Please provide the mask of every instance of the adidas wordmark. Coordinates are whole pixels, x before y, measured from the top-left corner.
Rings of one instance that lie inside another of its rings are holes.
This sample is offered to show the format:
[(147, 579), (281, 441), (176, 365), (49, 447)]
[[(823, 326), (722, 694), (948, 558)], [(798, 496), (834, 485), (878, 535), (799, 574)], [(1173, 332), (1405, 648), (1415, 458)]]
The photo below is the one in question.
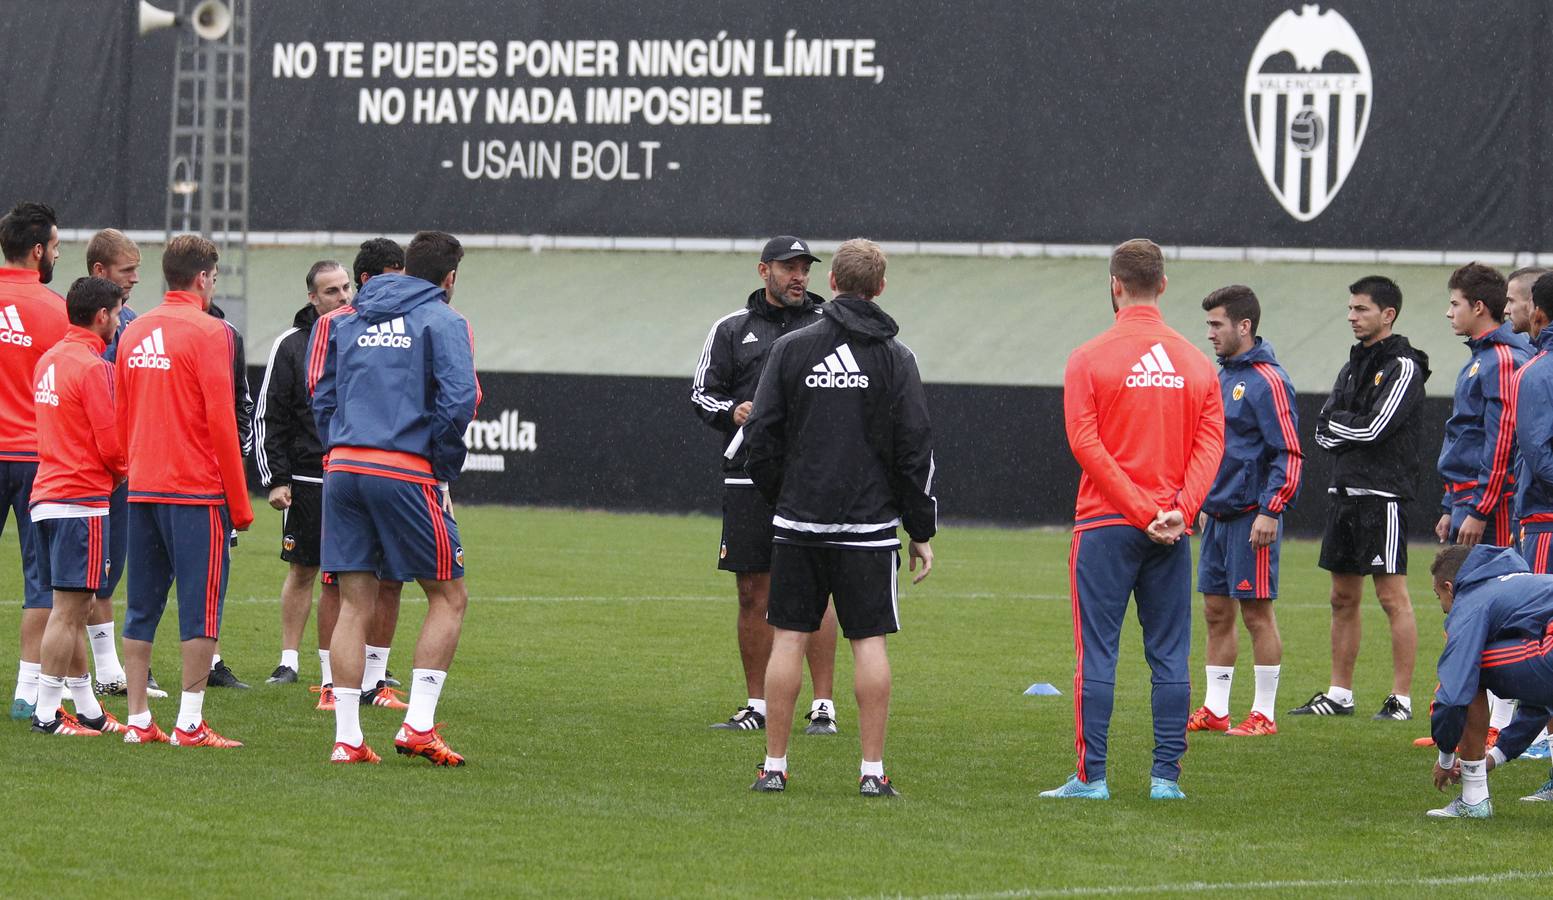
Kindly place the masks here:
[(130, 368), (142, 368), (166, 370), (171, 369), (171, 361), (165, 354), (163, 331), (161, 328), (155, 328), (150, 335), (143, 339), (135, 348), (125, 364)]
[(359, 336), (356, 343), (362, 347), (377, 347), (410, 348), (413, 342), (412, 338), (406, 334), (403, 316), (388, 321), (369, 326), (367, 333)]
[(35, 402), (57, 407), (59, 403), (59, 397), (56, 391), (56, 382), (55, 367), (52, 363), (45, 371), (43, 377), (37, 385), (35, 393)]
[(813, 373), (805, 378), (805, 384), (812, 388), (866, 388), (870, 385), (868, 376), (862, 373), (853, 353), (847, 344), (843, 343), (825, 357), (824, 361), (813, 366)]
[(1155, 343), (1132, 368), (1132, 374), (1128, 376), (1125, 383), (1127, 387), (1139, 388), (1146, 387), (1160, 387), (1176, 389), (1184, 389), (1184, 378), (1176, 374), (1176, 369), (1161, 343)]
[(16, 305), (7, 305), (0, 313), (0, 343), (8, 343), (29, 348), (33, 342), (32, 336), (27, 335)]

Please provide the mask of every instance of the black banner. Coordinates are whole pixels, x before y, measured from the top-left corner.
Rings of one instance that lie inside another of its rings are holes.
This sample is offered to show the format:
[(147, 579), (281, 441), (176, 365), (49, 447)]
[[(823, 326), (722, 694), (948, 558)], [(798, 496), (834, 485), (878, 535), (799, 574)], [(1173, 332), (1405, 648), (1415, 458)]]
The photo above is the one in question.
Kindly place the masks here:
[[(696, 418), (689, 400), (690, 378), (481, 373), (484, 401), (465, 437), (470, 457), (452, 492), (462, 502), (542, 505), (672, 513), (720, 511), (722, 484), (719, 435)], [(1071, 524), (1079, 474), (1065, 440), (1061, 388), (931, 384), (926, 387), (933, 422), (936, 463), (935, 490), (944, 519), (1007, 524), (1065, 526)], [(1331, 457), (1313, 444), (1313, 426), (1324, 396), (1299, 395), (1298, 406), (1306, 464), (1301, 500), (1285, 517), (1288, 532), (1312, 537), (1323, 529)], [(1424, 400), (1425, 435), (1409, 522), (1414, 538), (1427, 539), (1434, 524), (1440, 491), (1431, 448), (1437, 448), (1449, 410), (1449, 397)], [(253, 368), (250, 381), (259, 384), (263, 371)]]
[[(748, 237), (784, 232), (918, 241), (1108, 243), (1136, 233), (1183, 245), (1539, 250), (1553, 248), (1553, 200), (1543, 188), (1553, 170), (1553, 146), (1542, 140), (1553, 73), (1537, 63), (1553, 34), (1553, 8), (1534, 0), (1462, 5), (1384, 1), (1330, 5), (1238, 0), (1007, 3), (1000, 0), (764, 4), (443, 1), (432, 16), (411, 0), (321, 0), (269, 0), (252, 4), (252, 229), (282, 231), (406, 232), (430, 225), (464, 233)], [(168, 32), (135, 39), (117, 1), (91, 16), (74, 4), (8, 3), (0, 50), (18, 73), (6, 92), (0, 196), (52, 199), (71, 224), (161, 227), (173, 51)]]

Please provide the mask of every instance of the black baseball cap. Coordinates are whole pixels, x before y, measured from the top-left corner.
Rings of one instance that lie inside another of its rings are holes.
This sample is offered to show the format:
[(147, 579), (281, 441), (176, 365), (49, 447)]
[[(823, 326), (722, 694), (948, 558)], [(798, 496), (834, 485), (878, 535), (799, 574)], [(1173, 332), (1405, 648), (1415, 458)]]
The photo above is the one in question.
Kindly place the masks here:
[(764, 247), (760, 258), (760, 262), (784, 261), (802, 257), (808, 259), (812, 262), (821, 262), (820, 258), (811, 253), (806, 242), (799, 238), (791, 235), (780, 235), (769, 240)]

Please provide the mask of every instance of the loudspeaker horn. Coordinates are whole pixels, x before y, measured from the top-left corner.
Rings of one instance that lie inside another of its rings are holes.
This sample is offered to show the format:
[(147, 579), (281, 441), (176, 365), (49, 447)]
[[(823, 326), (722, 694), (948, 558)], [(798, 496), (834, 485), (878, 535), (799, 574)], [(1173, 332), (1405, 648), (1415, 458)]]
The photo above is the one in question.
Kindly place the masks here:
[(177, 26), (180, 22), (179, 18), (172, 12), (159, 8), (144, 0), (140, 0), (138, 7), (138, 31), (141, 37), (152, 31)]
[(206, 40), (214, 41), (225, 37), (231, 27), (232, 15), (228, 6), (219, 0), (204, 0), (194, 8), (191, 17), (194, 30), (198, 36)]

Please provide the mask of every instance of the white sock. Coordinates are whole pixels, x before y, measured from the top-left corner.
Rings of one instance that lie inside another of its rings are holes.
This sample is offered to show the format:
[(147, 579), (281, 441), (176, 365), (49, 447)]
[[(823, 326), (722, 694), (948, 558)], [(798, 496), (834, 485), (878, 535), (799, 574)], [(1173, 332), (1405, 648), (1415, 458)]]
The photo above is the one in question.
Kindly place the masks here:
[(138, 728), (148, 728), (152, 722), (152, 718), (150, 710), (141, 713), (128, 715), (128, 724)]
[(60, 676), (40, 675), (37, 684), (37, 707), (34, 714), (40, 722), (47, 723), (54, 721), (59, 707), (65, 686), (65, 679)]
[(336, 741), (355, 747), (363, 745), (364, 739), (359, 722), (359, 710), (361, 691), (356, 688), (335, 688)]
[(202, 710), (204, 691), (192, 692), (184, 691), (181, 695), (180, 709), (176, 722), (176, 728), (187, 732), (196, 730), (203, 720)]
[(1394, 695), (1400, 704), (1409, 711), (1411, 711), (1411, 698), (1407, 695)]
[(1514, 701), (1499, 698), (1490, 691), (1488, 695), (1491, 713), (1489, 726), (1493, 729), (1502, 729), (1509, 724), (1513, 716), (1514, 710)]
[(79, 717), (83, 716), (94, 720), (102, 716), (103, 710), (93, 691), (90, 676), (85, 675), (77, 677), (67, 677), (64, 682), (72, 697), (75, 708), (75, 714)]
[(1539, 733), (1533, 743), (1533, 745), (1539, 744), (1547, 741), (1549, 737), (1549, 731), (1544, 727)]
[(834, 702), (828, 698), (816, 698), (811, 705), (811, 714), (818, 714), (823, 711), (824, 715), (836, 721), (835, 707)]
[(321, 668), (321, 683), (327, 686), (333, 684), (332, 671), (330, 659), (330, 651), (321, 649), (318, 652)]
[(882, 760), (870, 762), (866, 760), (861, 760), (860, 775), (866, 777), (871, 775), (880, 778), (884, 777), (884, 770)]
[(298, 651), (294, 649), (283, 649), (279, 665), (297, 671), (299, 667), (299, 658)]
[(1341, 687), (1334, 685), (1330, 685), (1326, 693), (1327, 697), (1342, 705), (1353, 705), (1354, 701), (1353, 691), (1349, 688)]
[(1206, 675), (1206, 683), (1204, 704), (1214, 716), (1227, 716), (1229, 711), (1229, 700), (1234, 672), (1234, 667), (1206, 665), (1205, 669)]
[(114, 621), (86, 626), (98, 681), (106, 684), (125, 680), (125, 673), (116, 652), (115, 629)]
[(764, 717), (767, 712), (767, 707), (766, 700), (755, 698), (748, 698), (746, 705), (754, 709), (754, 711)]
[(30, 704), (36, 704), (38, 697), (39, 677), (41, 673), (41, 663), (21, 661), (14, 698)]
[(363, 676), (361, 689), (366, 692), (376, 688), (379, 682), (385, 679), (387, 664), (388, 648), (378, 647), (367, 645), (365, 649)]
[(211, 669), (212, 671), (221, 663), (222, 659), (221, 655), (217, 652), (213, 657), (211, 665)]
[(1255, 692), (1252, 710), (1260, 713), (1269, 721), (1275, 721), (1275, 704), (1280, 675), (1281, 665), (1263, 666), (1254, 666)]
[(1487, 774), (1485, 760), (1480, 759), (1473, 761), (1462, 759), (1461, 764), (1462, 801), (1469, 804), (1477, 804), (1488, 798)]
[(435, 712), (440, 693), (447, 676), (445, 671), (422, 669), (417, 668), (412, 671), (412, 682), (408, 708), (404, 723), (416, 731), (423, 732), (435, 727)]
[(777, 758), (767, 756), (762, 768), (766, 773), (779, 772), (785, 773), (787, 769), (787, 760), (785, 756)]

